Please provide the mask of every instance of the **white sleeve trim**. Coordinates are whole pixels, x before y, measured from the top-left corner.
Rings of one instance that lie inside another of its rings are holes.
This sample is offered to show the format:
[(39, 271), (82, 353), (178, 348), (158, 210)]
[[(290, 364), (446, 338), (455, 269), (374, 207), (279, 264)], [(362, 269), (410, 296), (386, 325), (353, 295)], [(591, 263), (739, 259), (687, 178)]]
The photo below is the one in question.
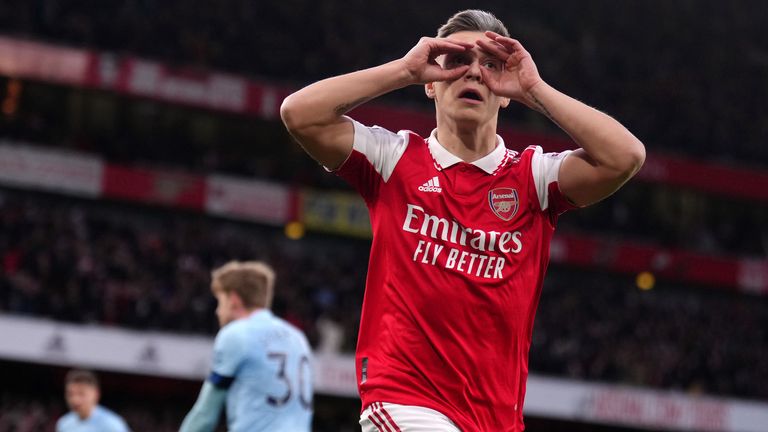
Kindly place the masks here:
[(531, 162), (531, 170), (541, 210), (543, 211), (548, 209), (548, 186), (553, 182), (557, 182), (559, 174), (560, 167), (563, 161), (572, 151), (566, 151), (559, 153), (543, 153), (541, 146), (535, 146)]
[(409, 137), (408, 132), (402, 131), (395, 133), (378, 126), (368, 127), (354, 120), (353, 119), (354, 131), (354, 136), (353, 149), (363, 154), (375, 169), (382, 177), (386, 183), (394, 171), (395, 167), (407, 148)]

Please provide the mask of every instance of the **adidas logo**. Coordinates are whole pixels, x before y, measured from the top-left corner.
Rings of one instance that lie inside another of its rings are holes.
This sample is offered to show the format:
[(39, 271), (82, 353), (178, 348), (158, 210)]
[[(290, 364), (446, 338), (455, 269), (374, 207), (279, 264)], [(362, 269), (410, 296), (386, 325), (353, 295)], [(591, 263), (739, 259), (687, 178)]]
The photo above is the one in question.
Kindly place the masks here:
[(440, 186), (438, 177), (436, 176), (431, 179), (422, 185), (418, 187), (418, 190), (424, 192), (434, 192), (439, 193), (443, 190)]

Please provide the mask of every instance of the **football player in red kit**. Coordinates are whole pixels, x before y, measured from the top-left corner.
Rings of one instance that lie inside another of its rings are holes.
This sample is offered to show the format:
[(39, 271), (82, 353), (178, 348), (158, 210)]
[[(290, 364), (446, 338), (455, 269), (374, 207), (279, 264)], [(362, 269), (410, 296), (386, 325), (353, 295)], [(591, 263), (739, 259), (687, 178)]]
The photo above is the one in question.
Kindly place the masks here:
[[(566, 210), (594, 203), (612, 194), (637, 172), (645, 159), (644, 145), (615, 119), (564, 94), (543, 81), (530, 54), (491, 13), (469, 9), (453, 16), (439, 29), (437, 38), (423, 37), (404, 57), (382, 65), (319, 81), (287, 97), (280, 111), (286, 127), (312, 157), (349, 182), (367, 202), (374, 231), (356, 355), (357, 375), (363, 410), (360, 421), (364, 431), (523, 431), (522, 412), (533, 323), (549, 255), (549, 246), (558, 216)], [(409, 85), (422, 85), (436, 107), (436, 127), (426, 139), (410, 131), (395, 132), (361, 124), (344, 114), (375, 97)], [(496, 133), (499, 109), (518, 102), (549, 117), (581, 146), (578, 150), (554, 154), (535, 146), (519, 152), (510, 150)]]

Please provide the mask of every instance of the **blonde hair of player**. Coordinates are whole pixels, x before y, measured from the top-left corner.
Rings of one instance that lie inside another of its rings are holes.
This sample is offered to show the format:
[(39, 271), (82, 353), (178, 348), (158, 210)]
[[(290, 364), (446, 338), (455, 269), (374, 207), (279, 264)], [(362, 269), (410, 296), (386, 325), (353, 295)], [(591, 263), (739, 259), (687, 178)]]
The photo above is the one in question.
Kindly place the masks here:
[(263, 308), (267, 309), (271, 308), (275, 281), (275, 271), (267, 264), (260, 261), (231, 261), (213, 270), (211, 274), (211, 290), (219, 303), (216, 313), (222, 326), (232, 321), (243, 317), (258, 309)]

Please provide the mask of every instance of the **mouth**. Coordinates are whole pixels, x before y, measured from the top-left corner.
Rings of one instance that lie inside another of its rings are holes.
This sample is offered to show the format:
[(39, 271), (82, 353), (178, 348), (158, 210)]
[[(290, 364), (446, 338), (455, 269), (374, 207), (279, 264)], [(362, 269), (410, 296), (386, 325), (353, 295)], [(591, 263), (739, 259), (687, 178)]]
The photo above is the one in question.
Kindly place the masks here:
[(463, 91), (459, 95), (459, 99), (469, 103), (475, 104), (479, 104), (483, 102), (483, 99), (481, 95), (477, 90), (472, 89), (468, 89)]

